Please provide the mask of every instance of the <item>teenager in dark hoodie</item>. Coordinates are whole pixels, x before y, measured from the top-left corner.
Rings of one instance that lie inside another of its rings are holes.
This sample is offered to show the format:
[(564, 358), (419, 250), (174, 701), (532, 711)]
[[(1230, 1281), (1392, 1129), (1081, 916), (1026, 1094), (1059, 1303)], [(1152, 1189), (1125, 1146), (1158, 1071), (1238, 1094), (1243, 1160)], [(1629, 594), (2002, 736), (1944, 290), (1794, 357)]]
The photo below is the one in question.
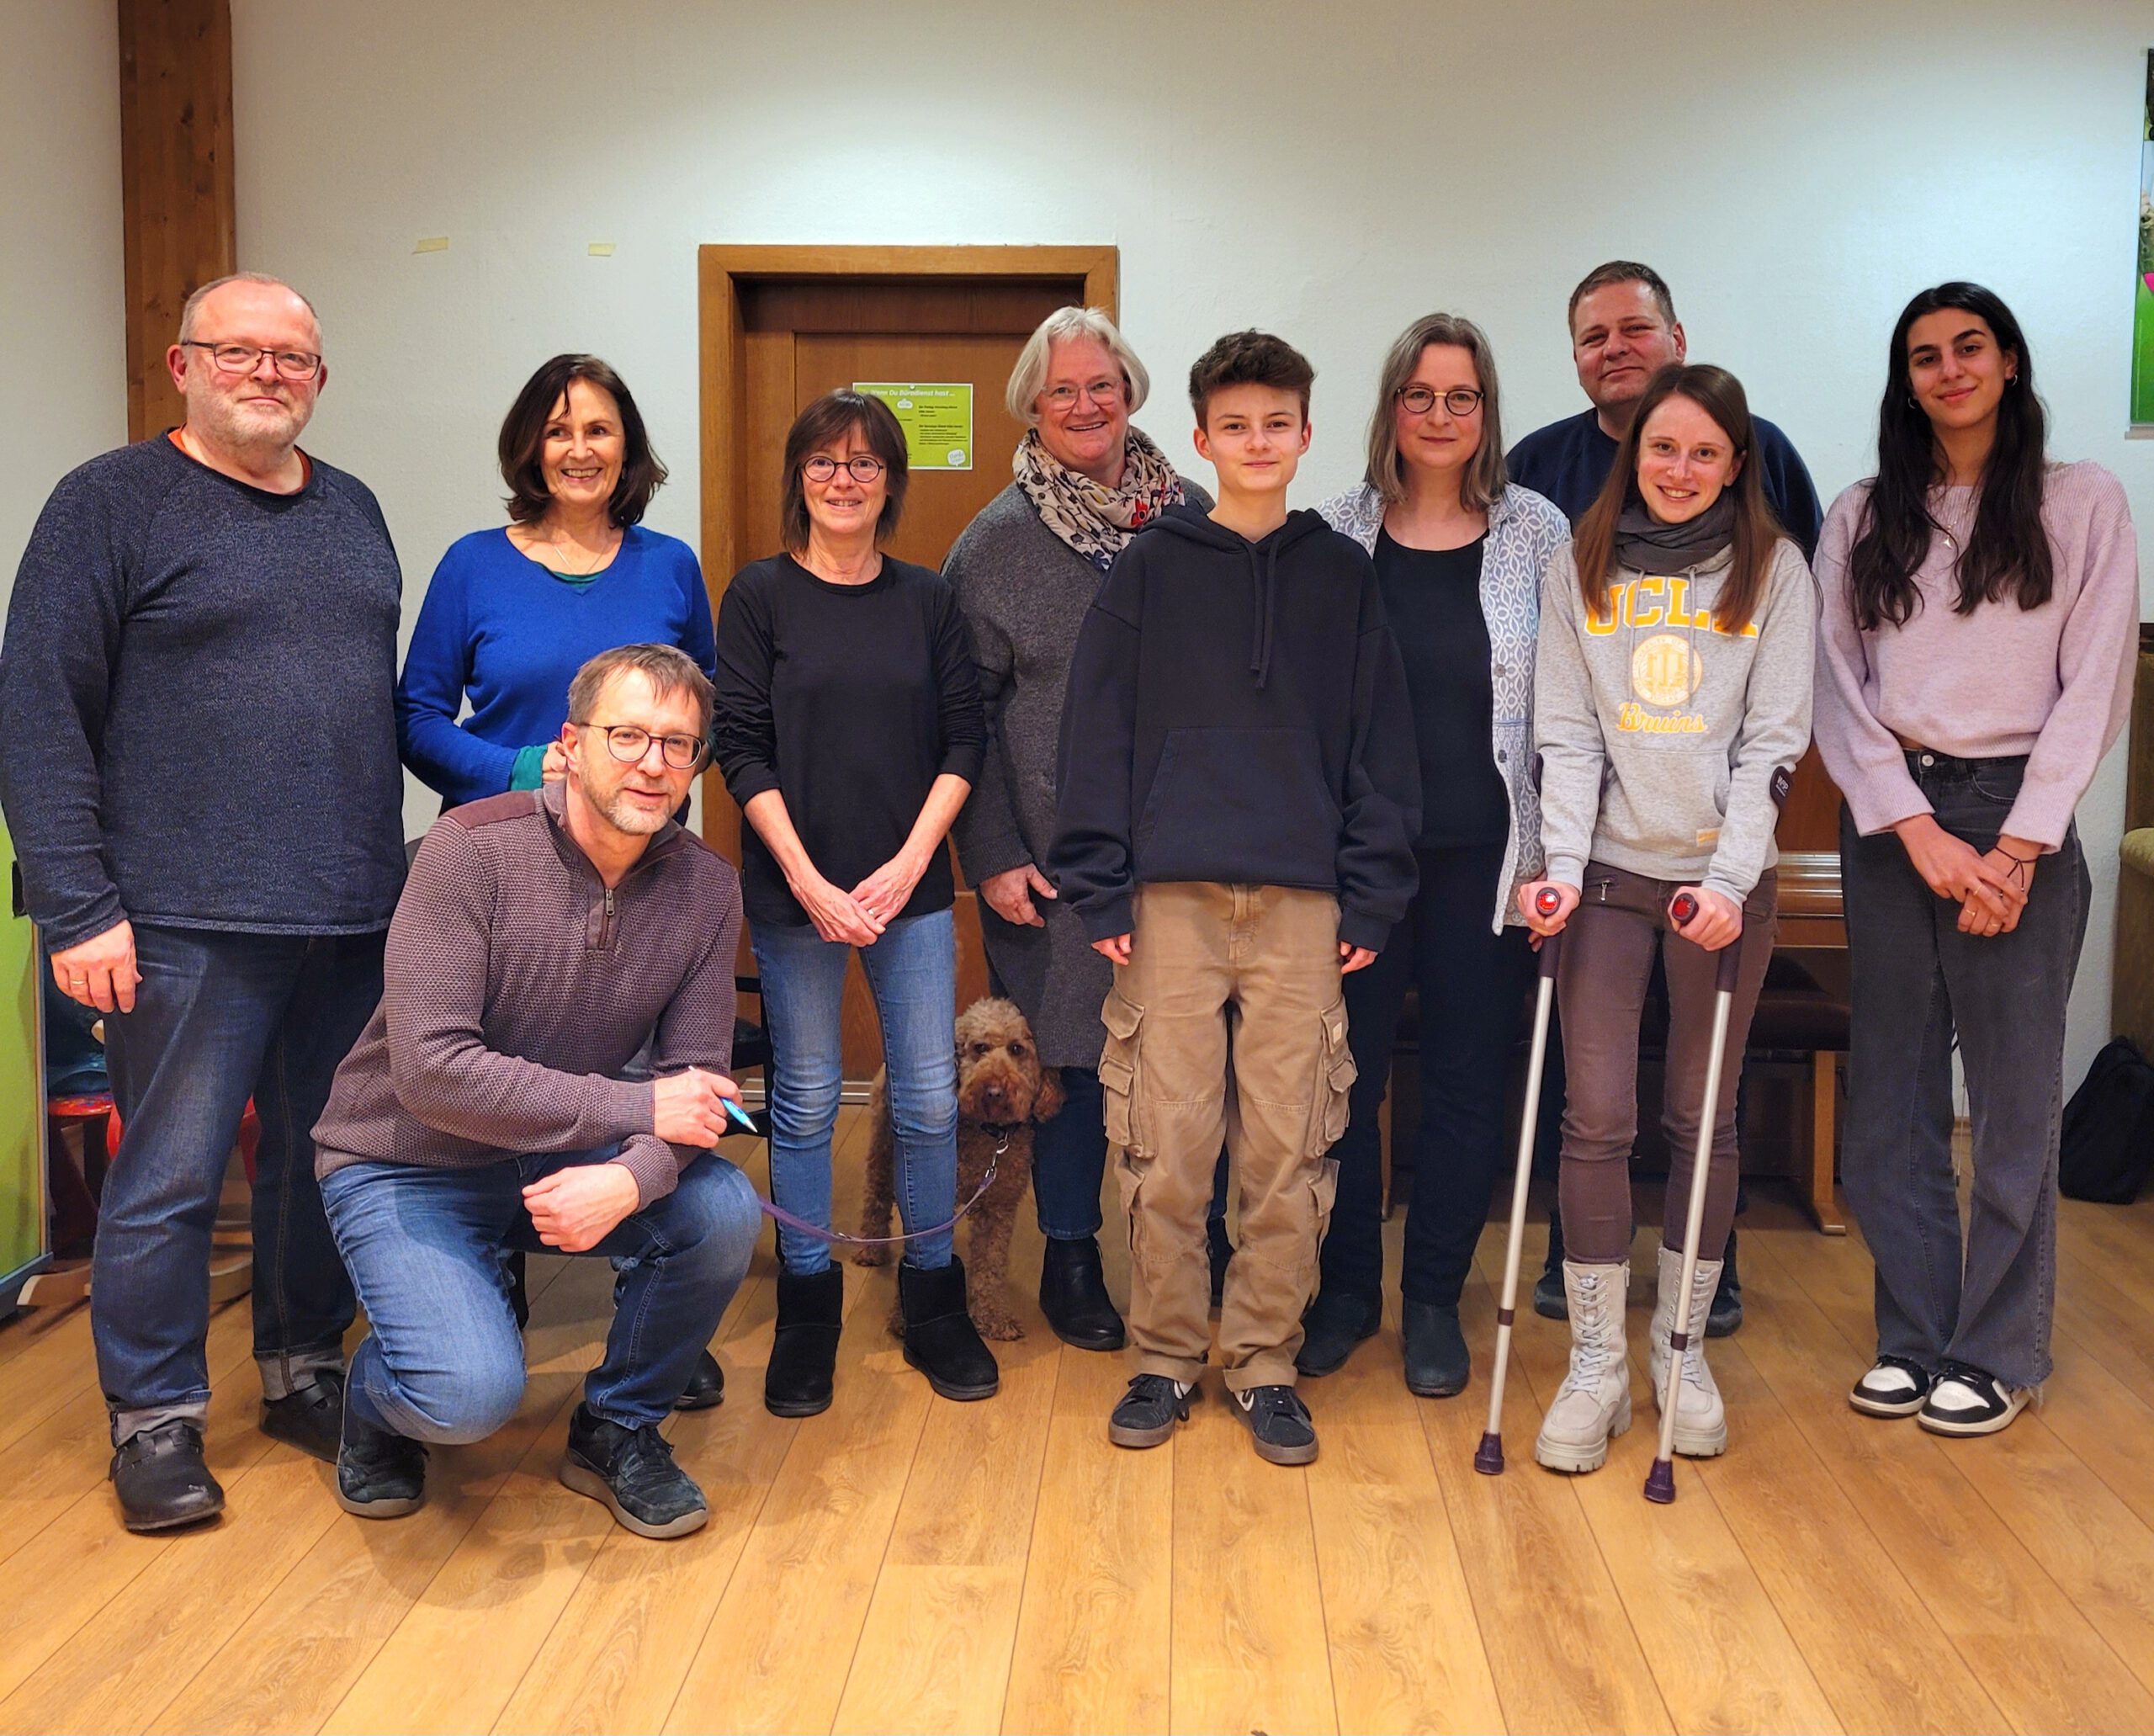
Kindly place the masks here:
[(1133, 1241), (1130, 1332), (1138, 1370), (1110, 1421), (1110, 1439), (1129, 1447), (1159, 1445), (1184, 1418), (1209, 1346), (1206, 1210), (1223, 1136), (1241, 1191), (1241, 1238), (1226, 1277), (1219, 1335), (1227, 1388), (1260, 1455), (1276, 1463), (1308, 1463), (1318, 1449), (1310, 1415), (1294, 1392), (1294, 1362), (1336, 1182), (1328, 1149), (1345, 1129), (1353, 1076), (1340, 979), (1372, 960), (1414, 894), (1420, 797), (1412, 713), (1368, 555), (1312, 512), (1287, 512), (1285, 493), (1309, 440), (1310, 364), (1280, 339), (1252, 331), (1222, 337), (1191, 370), (1196, 448), (1218, 473), (1218, 507), (1172, 508), (1116, 560), (1084, 622), (1072, 664), (1061, 729), (1057, 825), (1048, 868), (1094, 947), (1117, 966), (1100, 1074)]

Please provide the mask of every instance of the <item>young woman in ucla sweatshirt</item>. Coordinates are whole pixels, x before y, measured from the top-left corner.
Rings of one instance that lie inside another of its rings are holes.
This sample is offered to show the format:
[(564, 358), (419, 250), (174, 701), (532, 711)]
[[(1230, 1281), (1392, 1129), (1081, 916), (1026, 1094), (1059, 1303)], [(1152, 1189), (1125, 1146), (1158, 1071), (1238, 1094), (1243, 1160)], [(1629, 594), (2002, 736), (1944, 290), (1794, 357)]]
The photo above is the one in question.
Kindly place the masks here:
[[(1670, 1001), (1663, 1120), (1672, 1155), (1650, 1360), (1658, 1398), (1677, 1309), (1681, 1228), (1711, 1043), (1717, 952), (1743, 949), (1713, 1129), (1700, 1249), (1725, 1247), (1738, 1173), (1734, 1111), (1741, 1054), (1774, 942), (1775, 773), (1793, 767), (1808, 742), (1817, 605), (1814, 585), (1800, 551), (1772, 520), (1754, 460), (1754, 427), (1740, 383), (1718, 367), (1664, 369), (1649, 386), (1602, 493), (1549, 569), (1542, 600), (1534, 698), (1547, 879), (1520, 889), (1520, 908), (1538, 933), (1566, 932), (1557, 982), (1569, 1075), (1559, 1185), (1568, 1248), (1563, 1270), (1573, 1340), (1570, 1365), (1536, 1443), (1541, 1463), (1568, 1473), (1595, 1470), (1631, 1415), (1623, 1323), (1632, 1225), (1628, 1164), (1636, 1131), (1638, 1024), (1656, 951), (1662, 953)], [(1696, 1457), (1726, 1449), (1726, 1414), (1704, 1361), (1702, 1332), (1685, 1350), (1674, 1449)], [(1718, 1258), (1696, 1265), (1691, 1308), (1701, 1319), (1721, 1273)], [(1699, 910), (1678, 930), (1668, 910), (1685, 889)], [(1558, 894), (1557, 913), (1544, 920), (1533, 908), (1543, 884)]]
[[(2088, 913), (2089, 882), (2072, 812), (2126, 716), (2138, 609), (2138, 571), (2133, 528), (2116, 478), (2092, 463), (2051, 465), (2025, 339), (2004, 303), (1976, 284), (1948, 282), (1913, 298), (1892, 332), (1879, 427), (1878, 475), (1844, 491), (1828, 512), (1817, 560), (1825, 602), (1817, 683), (1820, 754), (1846, 799), (1840, 835), (1854, 1008), (1844, 1177), (1876, 1266), (1877, 1362), (1850, 1394), (1854, 1409), (1952, 1435), (1987, 1434), (2007, 1426), (2049, 1371), (2065, 1013)], [(1972, 1111), (1974, 1192), (1964, 1252), (1951, 1155), (1951, 1053), (1956, 1038)]]

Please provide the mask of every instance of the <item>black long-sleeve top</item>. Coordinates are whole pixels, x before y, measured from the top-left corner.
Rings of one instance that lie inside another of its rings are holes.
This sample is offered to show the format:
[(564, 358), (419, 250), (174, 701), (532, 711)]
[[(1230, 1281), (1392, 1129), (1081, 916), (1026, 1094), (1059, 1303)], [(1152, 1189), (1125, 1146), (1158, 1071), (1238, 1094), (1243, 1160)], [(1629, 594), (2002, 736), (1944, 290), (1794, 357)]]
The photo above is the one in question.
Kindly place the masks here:
[(0, 658), (0, 798), (22, 866), (28, 908), (56, 951), (89, 940), (122, 920), (204, 929), (293, 935), (372, 932), (387, 926), (406, 872), (393, 701), (401, 575), (375, 497), (353, 477), (313, 459), (303, 487), (289, 496), (263, 491), (198, 463), (163, 435), (98, 456), (61, 480), (40, 515), (19, 566)]
[[(952, 587), (934, 571), (886, 557), (874, 580), (851, 587), (823, 581), (783, 553), (744, 566), (729, 587), (718, 616), (715, 752), (732, 796), (743, 810), (760, 793), (777, 789), (811, 861), (825, 879), (847, 891), (893, 857), (905, 842), (936, 778), (947, 772), (974, 783), (979, 774), (986, 738), (968, 631)], [(809, 921), (767, 847), (751, 824), (743, 826), (743, 892), (749, 920), (798, 926)], [(922, 915), (951, 906), (955, 889), (947, 848), (939, 847), (900, 916)]]
[(1341, 905), (1340, 940), (1380, 949), (1416, 889), (1420, 797), (1414, 721), (1401, 665), (1367, 554), (1311, 512), (1297, 512), (1264, 539), (1252, 544), (1192, 507), (1166, 512), (1117, 559), (1083, 624), (1072, 662), (1061, 730), (1057, 821), (1049, 873), (1094, 941), (1130, 932), (1133, 889), (1139, 883), (1218, 880), (1334, 891)]

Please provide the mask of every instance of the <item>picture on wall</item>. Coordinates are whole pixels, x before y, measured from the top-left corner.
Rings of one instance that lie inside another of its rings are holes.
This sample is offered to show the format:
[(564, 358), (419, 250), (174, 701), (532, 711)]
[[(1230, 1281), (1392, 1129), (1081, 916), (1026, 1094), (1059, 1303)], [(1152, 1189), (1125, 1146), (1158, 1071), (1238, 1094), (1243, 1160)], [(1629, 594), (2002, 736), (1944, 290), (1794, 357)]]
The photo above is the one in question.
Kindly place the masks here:
[(2154, 427), (2154, 50), (2147, 54), (2146, 94), (2142, 120), (2142, 146), (2137, 231), (2135, 300), (2131, 390), (2131, 420), (2134, 427)]

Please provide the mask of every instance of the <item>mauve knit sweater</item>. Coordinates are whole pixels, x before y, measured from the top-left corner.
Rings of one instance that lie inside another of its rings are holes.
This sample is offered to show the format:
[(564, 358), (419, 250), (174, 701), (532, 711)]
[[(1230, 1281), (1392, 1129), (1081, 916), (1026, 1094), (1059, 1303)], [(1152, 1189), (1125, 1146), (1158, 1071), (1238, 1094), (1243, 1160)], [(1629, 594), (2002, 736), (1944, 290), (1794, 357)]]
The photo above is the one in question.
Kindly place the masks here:
[(2026, 776), (2002, 831), (2056, 849), (2101, 759), (2120, 734), (2129, 708), (2140, 599), (2135, 539), (2121, 485), (2099, 465), (2084, 462), (2052, 466), (2045, 486), (2042, 517), (2056, 564), (2053, 594), (2041, 608), (2024, 612), (2009, 597), (1955, 614), (1957, 541), (1971, 533), (1976, 504), (1973, 487), (1939, 487), (1930, 499), (1939, 530), (1915, 578), (1921, 605), (1904, 625), (1863, 633), (1855, 627), (1847, 565), (1866, 506), (1870, 483), (1860, 482), (1840, 494), (1826, 517), (1814, 570), (1823, 595), (1813, 724), (1819, 751), (1863, 836), (1932, 810), (1908, 773), (1898, 735), (1945, 755), (1972, 759), (2027, 756)]
[(475, 1168), (524, 1154), (580, 1151), (618, 1142), (644, 1207), (673, 1190), (681, 1167), (701, 1154), (655, 1138), (652, 1082), (618, 1076), (650, 1037), (652, 1074), (729, 1070), (735, 1010), (734, 967), (742, 917), (739, 880), (732, 866), (671, 821), (610, 891), (565, 828), (559, 784), (485, 799), (443, 815), (423, 840), (387, 936), (383, 1002), (337, 1072), (326, 1108), (313, 1131), (321, 1176), (363, 1159), (444, 1168)]

